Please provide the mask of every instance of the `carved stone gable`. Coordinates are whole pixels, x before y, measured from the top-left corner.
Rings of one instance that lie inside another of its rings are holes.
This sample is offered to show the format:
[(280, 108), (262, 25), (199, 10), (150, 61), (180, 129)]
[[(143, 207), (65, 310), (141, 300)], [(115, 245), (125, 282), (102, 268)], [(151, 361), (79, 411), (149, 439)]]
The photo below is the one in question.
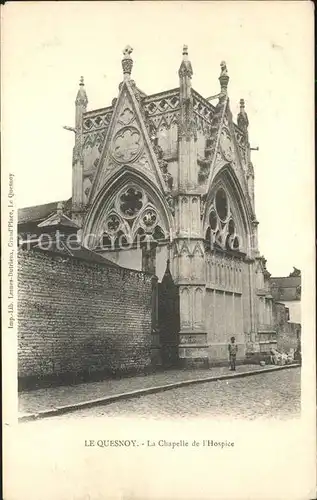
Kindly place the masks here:
[(122, 112), (119, 117), (118, 121), (124, 125), (126, 125), (130, 124), (133, 120), (135, 115), (134, 114), (129, 107), (126, 107)]
[(122, 167), (129, 166), (145, 175), (163, 192), (167, 189), (163, 177), (163, 172), (160, 168), (144, 121), (140, 104), (136, 99), (133, 90), (128, 82), (124, 82), (121, 86), (120, 94), (115, 104), (115, 106), (109, 126), (106, 139), (103, 146), (97, 174), (91, 190), (90, 201), (92, 203), (95, 196), (109, 177), (116, 174)]
[(223, 128), (220, 135), (220, 148), (222, 155), (224, 159), (230, 162), (233, 161), (234, 157), (234, 146), (233, 146), (229, 131), (227, 128), (223, 127)]

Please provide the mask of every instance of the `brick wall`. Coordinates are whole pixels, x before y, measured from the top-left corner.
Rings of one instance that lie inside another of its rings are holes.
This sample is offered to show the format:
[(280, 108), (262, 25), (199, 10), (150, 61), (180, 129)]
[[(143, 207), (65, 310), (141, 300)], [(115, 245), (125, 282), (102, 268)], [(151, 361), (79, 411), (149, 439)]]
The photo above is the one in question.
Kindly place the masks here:
[(34, 378), (43, 379), (53, 376), (70, 376), (75, 378), (84, 374), (88, 376), (101, 372), (110, 373), (140, 371), (150, 366), (151, 323), (151, 301), (152, 279), (151, 274), (120, 268), (116, 268), (37, 250), (20, 250), (18, 254), (18, 336), (19, 340), (18, 359), (19, 380), (25, 380)]
[(273, 315), (274, 325), (276, 329), (277, 333), (277, 350), (285, 352), (289, 352), (290, 348), (296, 349), (300, 340), (301, 332), (301, 325), (298, 323), (289, 322), (289, 312), (287, 307), (282, 303), (274, 302), (273, 307)]

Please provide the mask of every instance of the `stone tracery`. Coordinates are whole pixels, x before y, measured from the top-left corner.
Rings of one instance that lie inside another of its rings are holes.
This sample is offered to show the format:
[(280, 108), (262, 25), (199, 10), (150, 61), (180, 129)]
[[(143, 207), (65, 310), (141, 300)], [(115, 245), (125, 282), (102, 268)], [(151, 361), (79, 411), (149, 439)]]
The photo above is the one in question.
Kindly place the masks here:
[(102, 222), (99, 243), (103, 248), (117, 248), (129, 246), (140, 243), (149, 237), (155, 240), (166, 240), (168, 232), (162, 219), (152, 200), (145, 191), (144, 189), (132, 183), (127, 185), (116, 194), (105, 215)]
[(142, 146), (141, 141), (140, 133), (135, 127), (126, 127), (118, 131), (113, 141), (113, 155), (116, 161), (122, 163), (131, 161), (135, 159), (140, 151)]
[(207, 244), (215, 248), (220, 248), (223, 250), (233, 250), (237, 251), (241, 250), (242, 244), (242, 235), (239, 233), (233, 212), (226, 192), (223, 187), (219, 187), (214, 196), (209, 209), (208, 222), (206, 233)]

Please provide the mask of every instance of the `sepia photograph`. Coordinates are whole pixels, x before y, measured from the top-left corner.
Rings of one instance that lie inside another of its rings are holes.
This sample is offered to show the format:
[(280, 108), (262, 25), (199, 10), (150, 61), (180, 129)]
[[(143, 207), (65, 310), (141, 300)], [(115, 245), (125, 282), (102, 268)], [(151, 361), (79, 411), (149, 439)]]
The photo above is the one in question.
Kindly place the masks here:
[[(2, 135), (4, 228), (5, 349), (7, 452), (7, 500), (51, 499), (60, 500), (247, 498), (311, 500), (315, 494), (315, 431), (314, 289), (313, 8), (311, 2), (19, 2), (3, 5)], [(166, 475), (177, 454), (180, 471), (192, 459), (206, 467), (209, 452), (215, 468), (209, 483), (206, 475), (198, 491), (199, 472), (189, 487)], [(139, 460), (144, 468), (162, 461), (166, 460), (160, 486), (125, 469)], [(235, 469), (231, 485), (223, 485), (232, 465), (240, 460), (251, 472), (236, 489), (242, 471)], [(96, 472), (103, 460), (109, 475), (105, 490), (101, 471), (92, 482), (73, 460)], [(30, 487), (33, 467), (42, 473), (36, 488)], [(18, 485), (13, 485), (14, 470), (24, 470)], [(20, 451), (14, 451), (12, 432), (19, 436)], [(305, 448), (307, 455), (301, 466), (296, 465)], [(268, 476), (264, 486), (259, 479), (259, 473)], [(253, 463), (253, 452), (261, 457)]]

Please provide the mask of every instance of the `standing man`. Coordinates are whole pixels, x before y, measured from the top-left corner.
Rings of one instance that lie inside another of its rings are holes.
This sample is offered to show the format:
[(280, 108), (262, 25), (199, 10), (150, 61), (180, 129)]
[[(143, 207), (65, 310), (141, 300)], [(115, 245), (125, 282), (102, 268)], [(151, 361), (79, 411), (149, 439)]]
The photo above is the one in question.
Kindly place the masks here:
[(229, 343), (228, 347), (230, 363), (230, 369), (231, 371), (235, 371), (236, 369), (236, 357), (238, 349), (238, 347), (236, 343), (235, 342), (235, 337), (231, 337), (231, 343)]

